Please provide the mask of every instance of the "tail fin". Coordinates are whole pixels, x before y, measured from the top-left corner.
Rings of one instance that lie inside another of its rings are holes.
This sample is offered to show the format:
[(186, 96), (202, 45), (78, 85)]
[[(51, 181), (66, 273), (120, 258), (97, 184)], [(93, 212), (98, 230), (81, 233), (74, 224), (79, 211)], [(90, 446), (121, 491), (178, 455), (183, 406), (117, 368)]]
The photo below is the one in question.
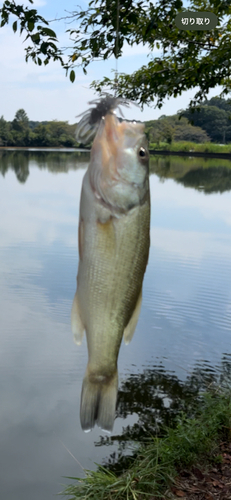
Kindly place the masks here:
[(85, 375), (82, 386), (81, 402), (80, 417), (82, 429), (87, 432), (93, 428), (96, 422), (100, 428), (111, 433), (114, 423), (118, 386), (118, 374), (117, 370), (110, 378), (100, 377), (91, 380), (87, 372)]

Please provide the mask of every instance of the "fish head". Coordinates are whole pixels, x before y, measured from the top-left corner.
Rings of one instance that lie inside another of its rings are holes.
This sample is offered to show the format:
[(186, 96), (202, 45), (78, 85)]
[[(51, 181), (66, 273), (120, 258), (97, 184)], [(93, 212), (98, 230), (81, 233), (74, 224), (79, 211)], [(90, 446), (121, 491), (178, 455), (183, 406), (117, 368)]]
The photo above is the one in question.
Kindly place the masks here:
[(149, 156), (146, 138), (144, 132), (144, 124), (137, 122), (120, 121), (114, 113), (109, 113), (102, 119), (92, 146), (90, 163), (89, 168), (91, 186), (97, 198), (112, 207), (126, 210), (138, 204), (142, 203), (149, 189), (148, 176)]

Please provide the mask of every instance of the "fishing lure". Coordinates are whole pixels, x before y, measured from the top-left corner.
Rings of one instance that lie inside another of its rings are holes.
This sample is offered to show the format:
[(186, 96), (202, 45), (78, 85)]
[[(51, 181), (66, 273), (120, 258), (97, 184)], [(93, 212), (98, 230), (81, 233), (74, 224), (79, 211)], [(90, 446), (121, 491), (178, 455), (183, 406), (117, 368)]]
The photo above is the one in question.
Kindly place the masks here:
[(85, 144), (92, 140), (98, 128), (100, 121), (108, 114), (113, 114), (116, 108), (117, 108), (122, 116), (123, 118), (124, 116), (120, 106), (124, 106), (129, 107), (131, 103), (137, 105), (137, 104), (119, 97), (114, 97), (106, 92), (101, 95), (105, 96), (88, 102), (89, 105), (97, 105), (93, 107), (77, 116), (83, 116), (77, 126), (76, 133), (76, 138), (78, 142)]

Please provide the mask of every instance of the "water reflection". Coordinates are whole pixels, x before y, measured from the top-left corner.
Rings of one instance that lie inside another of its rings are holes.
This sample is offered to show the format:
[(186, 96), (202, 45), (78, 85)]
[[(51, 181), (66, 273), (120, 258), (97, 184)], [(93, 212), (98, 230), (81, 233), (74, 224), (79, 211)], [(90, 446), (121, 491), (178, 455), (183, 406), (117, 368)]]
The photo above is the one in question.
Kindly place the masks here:
[(186, 187), (193, 187), (199, 190), (203, 190), (206, 194), (219, 192), (220, 193), (231, 190), (231, 169), (224, 167), (213, 167), (205, 169), (201, 168), (192, 170), (185, 174), (182, 178), (178, 178), (178, 182), (182, 183)]
[(41, 169), (45, 169), (55, 173), (62, 172), (67, 172), (71, 170), (76, 170), (82, 168), (86, 168), (89, 162), (89, 152), (83, 153), (83, 152), (61, 153), (58, 151), (53, 152), (41, 151), (32, 152), (27, 150), (21, 151), (12, 151), (0, 150), (0, 171), (4, 177), (8, 170), (14, 171), (19, 182), (25, 183), (30, 173), (30, 168), (37, 167)]
[[(151, 244), (148, 271), (145, 276), (143, 290), (143, 303), (135, 334), (130, 345), (121, 344), (119, 359), (120, 382), (117, 414), (111, 439), (102, 441), (107, 447), (99, 446), (101, 433), (96, 426), (90, 434), (83, 433), (79, 421), (79, 407), (82, 379), (87, 363), (87, 350), (86, 339), (78, 348), (73, 344), (70, 321), (70, 312), (76, 285), (76, 272), (78, 264), (77, 241), (77, 225), (81, 186), (88, 158), (67, 153), (26, 153), (23, 161), (18, 154), (0, 152), (0, 196), (3, 215), (0, 219), (0, 326), (1, 339), (0, 362), (1, 398), (0, 416), (1, 422), (0, 446), (1, 452), (1, 491), (3, 498), (40, 500), (44, 498), (50, 500), (62, 489), (63, 476), (81, 476), (82, 471), (61, 443), (65, 445), (86, 469), (92, 469), (109, 454), (116, 453), (123, 445), (125, 455), (129, 453), (127, 446), (136, 442), (141, 431), (145, 440), (149, 424), (154, 432), (161, 429), (161, 421), (174, 422), (174, 412), (191, 404), (188, 398), (197, 394), (197, 390), (190, 385), (193, 374), (200, 379), (203, 369), (209, 384), (214, 370), (219, 374), (224, 373), (224, 380), (229, 378), (230, 364), (222, 362), (222, 370), (218, 365), (223, 353), (230, 353), (231, 307), (231, 193), (227, 190), (222, 193), (213, 192), (205, 196), (203, 189), (185, 186), (176, 180), (203, 167), (204, 174), (216, 167), (230, 169), (231, 162), (225, 160), (169, 158), (154, 159), (156, 171), (149, 177), (152, 203), (151, 232)], [(30, 171), (25, 184), (18, 181), (15, 171), (24, 161)], [(124, 446), (119, 440), (127, 433)], [(155, 401), (155, 409), (150, 403), (150, 397)], [(149, 417), (149, 421), (145, 418), (146, 406)]]
[(192, 187), (198, 190), (203, 191), (207, 194), (227, 191), (231, 190), (231, 164), (230, 160), (209, 159), (198, 158), (166, 157), (152, 157), (150, 164), (150, 172), (155, 173), (163, 180), (171, 178), (182, 184), (186, 187)]
[(95, 446), (111, 446), (115, 441), (118, 445), (118, 452), (111, 453), (108, 458), (104, 460), (104, 466), (116, 473), (121, 474), (136, 456), (136, 443), (148, 441), (151, 436), (162, 436), (165, 426), (174, 427), (180, 413), (185, 412), (188, 416), (192, 416), (203, 392), (208, 390), (231, 389), (231, 354), (225, 353), (219, 365), (212, 366), (206, 359), (196, 363), (191, 373), (188, 374), (184, 382), (177, 377), (175, 373), (166, 371), (163, 364), (158, 365), (145, 369), (138, 374), (131, 374), (120, 386), (116, 416), (124, 419), (132, 414), (136, 414), (138, 418), (134, 424), (123, 427), (122, 434), (110, 437), (101, 437)]
[(24, 152), (20, 152), (8, 154), (7, 152), (1, 152), (0, 155), (0, 170), (3, 176), (5, 176), (6, 172), (10, 169), (14, 171), (19, 182), (24, 183), (25, 183), (29, 175), (29, 155), (28, 153), (23, 151)]
[[(231, 189), (231, 164), (230, 160), (217, 159), (178, 157), (163, 157), (153, 156), (150, 160), (150, 173), (155, 173), (162, 181), (171, 178), (182, 184), (186, 187), (192, 187), (208, 194), (212, 193), (228, 191)], [(35, 151), (15, 151), (0, 150), (0, 172), (4, 176), (9, 169), (14, 170), (19, 182), (25, 183), (29, 174), (29, 163), (31, 169), (34, 164), (41, 169), (47, 169), (52, 172), (66, 172), (88, 166), (90, 155), (89, 151), (83, 152)]]

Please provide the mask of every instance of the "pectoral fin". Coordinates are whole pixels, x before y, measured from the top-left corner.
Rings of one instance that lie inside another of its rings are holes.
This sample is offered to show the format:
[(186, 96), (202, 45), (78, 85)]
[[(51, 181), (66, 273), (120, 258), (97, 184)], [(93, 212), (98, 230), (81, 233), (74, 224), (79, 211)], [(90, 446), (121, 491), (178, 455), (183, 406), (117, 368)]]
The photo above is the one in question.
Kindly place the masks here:
[(124, 340), (125, 344), (129, 344), (132, 339), (138, 320), (141, 308), (142, 300), (142, 289), (138, 298), (137, 303), (129, 322), (126, 327), (124, 331)]
[(71, 324), (72, 332), (74, 336), (74, 342), (79, 346), (82, 342), (83, 337), (85, 328), (82, 321), (80, 313), (80, 310), (77, 290), (76, 292), (73, 301), (71, 313)]

